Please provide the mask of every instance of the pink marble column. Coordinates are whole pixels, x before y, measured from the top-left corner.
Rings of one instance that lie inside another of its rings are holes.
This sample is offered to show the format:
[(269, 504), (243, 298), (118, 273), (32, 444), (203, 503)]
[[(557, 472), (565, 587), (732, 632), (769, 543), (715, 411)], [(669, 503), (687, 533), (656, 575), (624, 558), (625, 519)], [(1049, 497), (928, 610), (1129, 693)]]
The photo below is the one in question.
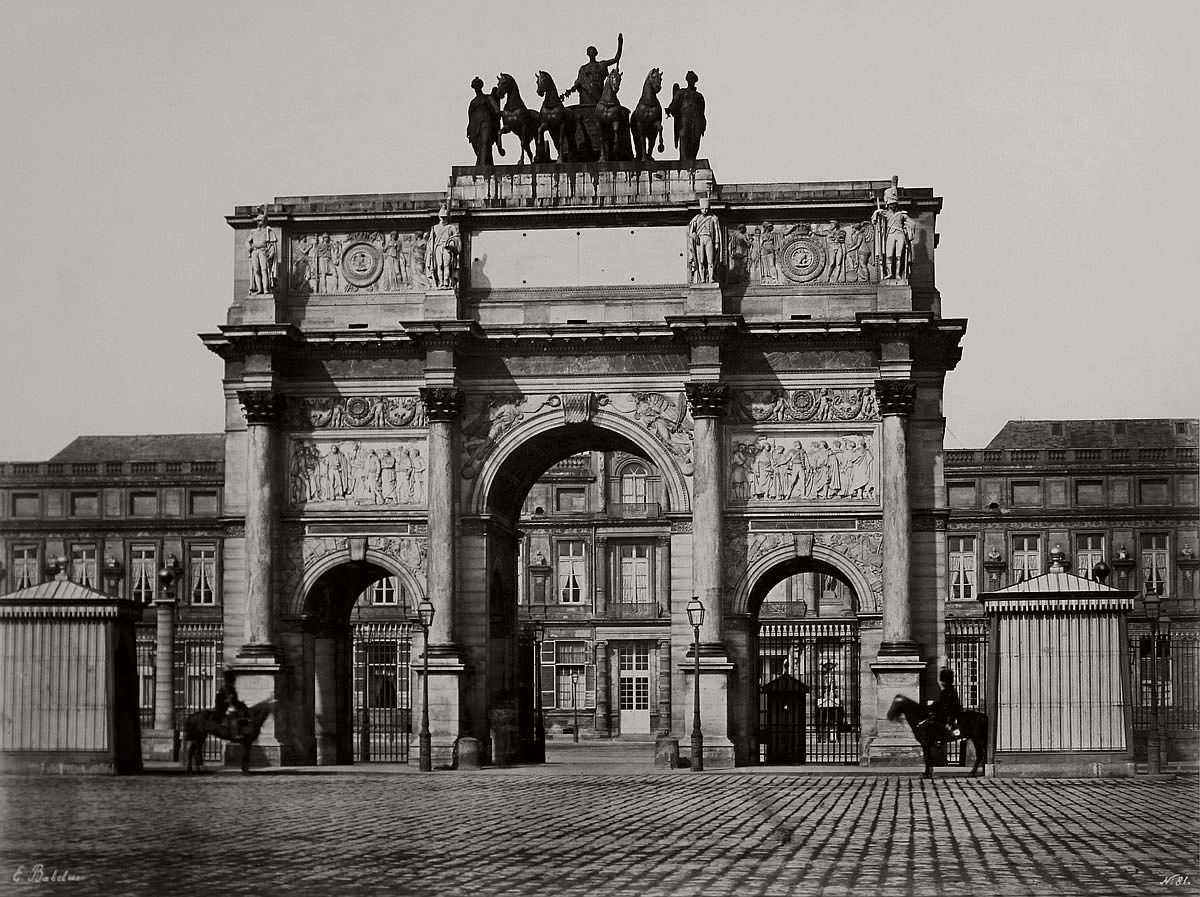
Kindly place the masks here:
[(244, 642), (240, 655), (273, 655), (275, 638), (272, 599), (273, 552), (276, 509), (276, 429), (282, 410), (282, 395), (266, 390), (245, 390), (238, 393), (247, 423), (245, 542), (247, 599), (244, 626)]
[(426, 406), (429, 430), (428, 437), (427, 484), (428, 518), (427, 596), (436, 610), (429, 636), (431, 654), (454, 646), (455, 622), (455, 506), (454, 431), (462, 404), (462, 393), (454, 388), (430, 387), (420, 389), (421, 398)]
[(908, 480), (907, 421), (913, 410), (915, 394), (913, 382), (906, 380), (882, 379), (875, 382), (882, 421), (882, 445), (881, 450), (883, 590), (882, 639), (879, 656), (918, 656), (920, 651), (912, 638), (910, 594), (910, 552), (912, 529)]
[(724, 412), (727, 390), (726, 385), (716, 382), (687, 383), (686, 390), (694, 421), (693, 520), (693, 580), (695, 589), (706, 610), (700, 635), (702, 645), (719, 645), (722, 641), (723, 613), (723, 525), (721, 501), (720, 438), (720, 419)]

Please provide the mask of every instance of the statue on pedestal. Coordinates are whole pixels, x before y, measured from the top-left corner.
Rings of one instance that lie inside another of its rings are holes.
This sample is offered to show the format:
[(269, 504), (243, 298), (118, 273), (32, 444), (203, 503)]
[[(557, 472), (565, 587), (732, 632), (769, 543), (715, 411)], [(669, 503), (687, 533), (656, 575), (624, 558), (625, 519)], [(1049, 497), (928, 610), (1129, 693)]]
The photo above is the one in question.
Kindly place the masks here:
[(505, 155), (500, 136), (501, 128), (498, 90), (494, 88), (491, 94), (483, 94), (483, 80), (476, 76), (470, 84), (476, 93), (469, 106), (466, 136), (476, 152), (476, 166), (493, 166), (492, 145), (495, 145), (500, 155)]
[(668, 115), (675, 118), (674, 130), (676, 143), (680, 152), (680, 161), (690, 165), (696, 161), (701, 138), (706, 130), (705, 103), (703, 96), (695, 87), (698, 77), (694, 71), (689, 71), (686, 76), (687, 87), (675, 91), (671, 102), (666, 111)]
[(712, 214), (709, 200), (706, 196), (700, 200), (700, 211), (691, 221), (688, 226), (689, 256), (695, 258), (694, 276), (696, 282), (717, 282), (717, 266), (721, 256), (723, 234), (718, 219)]
[(264, 209), (256, 218), (257, 227), (249, 234), (246, 242), (249, 260), (251, 280), (250, 294), (266, 294), (274, 291), (275, 283), (275, 264), (277, 243), (273, 232), (267, 225), (267, 217)]
[(439, 210), (439, 221), (431, 228), (427, 245), (426, 268), (432, 278), (435, 288), (445, 290), (456, 290), (458, 283), (458, 260), (461, 249), (461, 239), (458, 225), (450, 222), (447, 206), (442, 206)]
[(898, 209), (898, 176), (893, 176), (891, 185), (883, 192), (882, 207), (878, 207), (872, 218), (875, 233), (876, 253), (880, 266), (880, 280), (890, 280), (898, 282), (907, 282), (911, 263), (911, 244), (915, 234), (914, 226), (906, 211)]

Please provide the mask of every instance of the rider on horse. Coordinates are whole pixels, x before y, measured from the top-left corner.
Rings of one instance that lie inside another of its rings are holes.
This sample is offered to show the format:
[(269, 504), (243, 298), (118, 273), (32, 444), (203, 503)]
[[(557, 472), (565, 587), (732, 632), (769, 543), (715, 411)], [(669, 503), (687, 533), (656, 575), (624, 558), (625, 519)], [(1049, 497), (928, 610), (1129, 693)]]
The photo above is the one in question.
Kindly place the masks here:
[(248, 708), (239, 698), (236, 688), (236, 672), (227, 668), (224, 672), (224, 684), (217, 694), (213, 715), (214, 725), (227, 724), (230, 732), (235, 733), (238, 729), (239, 722), (248, 719), (249, 712)]
[(962, 737), (958, 724), (959, 716), (963, 709), (959, 695), (953, 681), (953, 672), (949, 669), (942, 669), (939, 674), (939, 682), (941, 690), (938, 700), (932, 703), (932, 718), (947, 730), (947, 734), (950, 739), (958, 739)]

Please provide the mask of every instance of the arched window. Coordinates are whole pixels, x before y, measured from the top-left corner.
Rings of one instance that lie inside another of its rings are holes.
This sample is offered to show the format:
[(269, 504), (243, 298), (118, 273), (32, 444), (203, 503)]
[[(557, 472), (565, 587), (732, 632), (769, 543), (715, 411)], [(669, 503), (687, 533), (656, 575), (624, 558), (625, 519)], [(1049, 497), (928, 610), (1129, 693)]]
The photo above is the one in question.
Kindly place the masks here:
[(647, 504), (647, 482), (648, 474), (646, 466), (637, 462), (628, 465), (622, 470), (620, 478), (621, 494), (621, 502), (625, 504)]

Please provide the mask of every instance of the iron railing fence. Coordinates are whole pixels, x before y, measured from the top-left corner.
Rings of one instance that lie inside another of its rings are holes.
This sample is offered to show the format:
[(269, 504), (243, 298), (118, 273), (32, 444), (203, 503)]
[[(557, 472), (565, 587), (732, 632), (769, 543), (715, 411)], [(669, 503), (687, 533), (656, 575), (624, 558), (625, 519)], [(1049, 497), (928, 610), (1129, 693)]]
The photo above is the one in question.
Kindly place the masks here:
[(412, 732), (412, 624), (408, 622), (358, 622), (353, 625), (353, 722), (356, 740), (355, 756), (359, 762), (381, 762), (408, 763)]

